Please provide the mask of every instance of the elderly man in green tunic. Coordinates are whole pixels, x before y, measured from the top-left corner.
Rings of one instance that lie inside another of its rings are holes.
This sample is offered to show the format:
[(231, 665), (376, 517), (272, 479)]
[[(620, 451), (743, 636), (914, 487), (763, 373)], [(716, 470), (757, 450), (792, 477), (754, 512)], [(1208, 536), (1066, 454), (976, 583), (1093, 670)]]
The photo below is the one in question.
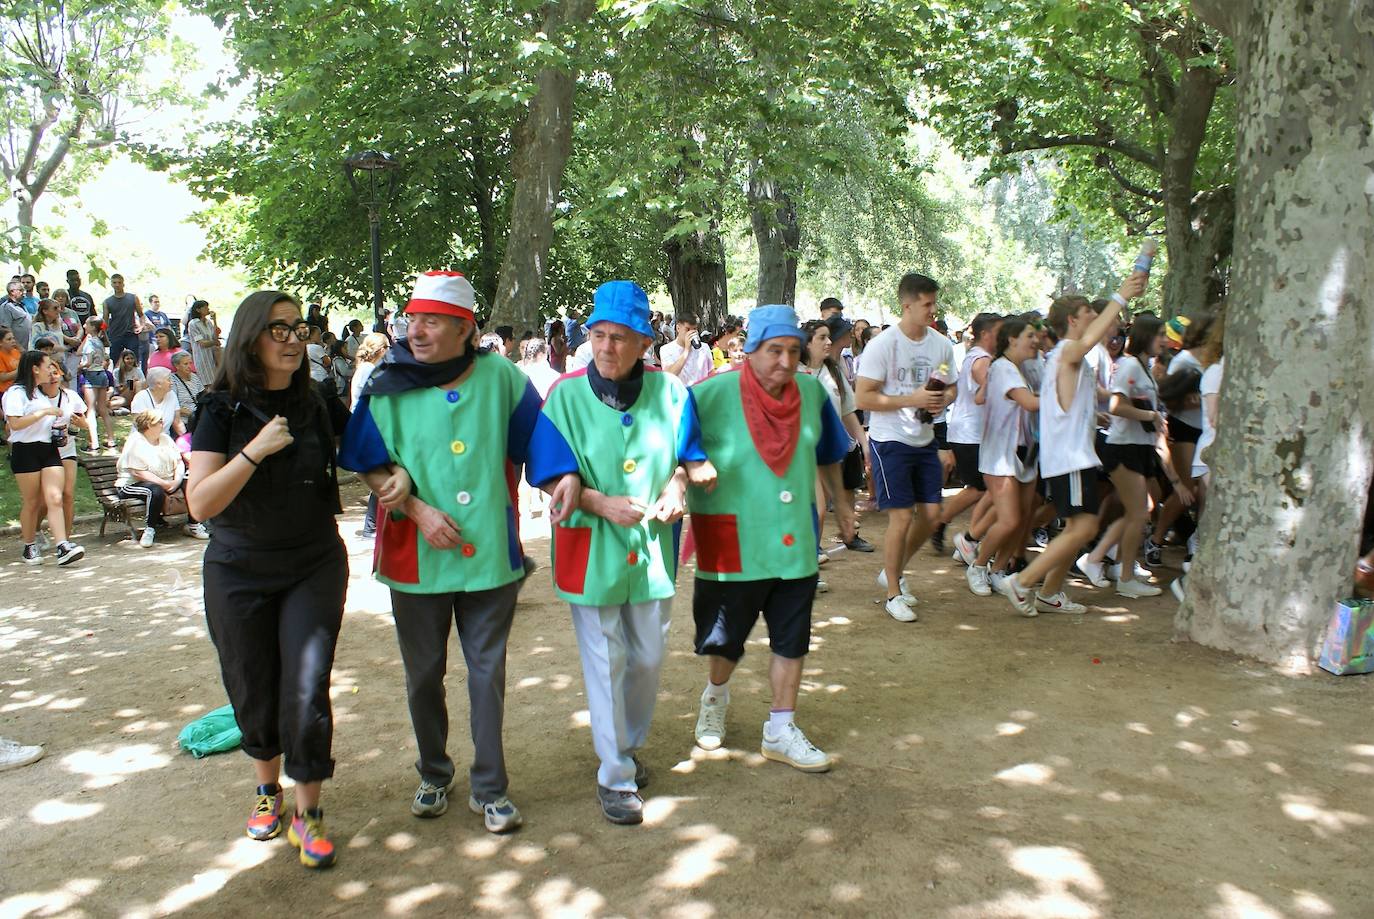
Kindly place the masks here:
[(649, 774), (636, 753), (645, 745), (656, 699), (674, 592), (679, 526), (685, 507), (687, 483), (714, 485), (714, 472), (701, 446), (692, 396), (676, 376), (645, 368), (642, 357), (653, 337), (646, 293), (630, 281), (611, 281), (596, 289), (592, 314), (586, 322), (594, 360), (583, 370), (564, 376), (550, 389), (531, 443), (528, 479), (538, 486), (574, 472), (582, 479), (581, 507), (553, 530), (555, 592), (570, 604), (582, 662), (595, 751), (601, 762), (597, 773), (598, 799), (605, 817), (617, 825), (642, 823), (642, 792)]
[(744, 653), (746, 640), (761, 613), (767, 624), (771, 649), (770, 676), (772, 703), (762, 738), (762, 756), (808, 772), (825, 772), (831, 767), (828, 755), (813, 745), (793, 720), (804, 659), (809, 647), (811, 613), (817, 578), (817, 515), (813, 497), (818, 470), (833, 502), (844, 540), (854, 539), (854, 510), (843, 499), (840, 465), (848, 449), (848, 435), (819, 381), (797, 373), (805, 340), (792, 307), (771, 305), (754, 309), (749, 317), (745, 362), (735, 371), (713, 375), (693, 388), (702, 428), (702, 443), (719, 476), (715, 489), (691, 488), (688, 499), (698, 558), (694, 603), (696, 654), (710, 657), (709, 680), (702, 697), (695, 733), (697, 745), (710, 751), (723, 745), (731, 674)]

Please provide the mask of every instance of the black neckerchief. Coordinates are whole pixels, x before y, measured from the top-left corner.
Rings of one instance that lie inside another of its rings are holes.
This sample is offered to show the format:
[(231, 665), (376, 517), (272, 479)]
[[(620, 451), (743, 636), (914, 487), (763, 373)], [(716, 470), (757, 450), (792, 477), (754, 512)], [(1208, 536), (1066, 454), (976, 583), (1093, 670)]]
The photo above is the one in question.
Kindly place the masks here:
[(436, 363), (423, 363), (414, 357), (408, 342), (402, 340), (396, 342), (389, 350), (385, 358), (377, 365), (368, 380), (362, 395), (391, 395), (429, 387), (439, 387), (450, 383), (465, 373), (477, 356), (477, 350), (470, 347), (459, 357)]
[(639, 359), (624, 380), (617, 381), (609, 380), (600, 375), (594, 362), (587, 365), (587, 379), (594, 393), (600, 401), (617, 411), (626, 411), (636, 402), (642, 389), (644, 376), (644, 361)]

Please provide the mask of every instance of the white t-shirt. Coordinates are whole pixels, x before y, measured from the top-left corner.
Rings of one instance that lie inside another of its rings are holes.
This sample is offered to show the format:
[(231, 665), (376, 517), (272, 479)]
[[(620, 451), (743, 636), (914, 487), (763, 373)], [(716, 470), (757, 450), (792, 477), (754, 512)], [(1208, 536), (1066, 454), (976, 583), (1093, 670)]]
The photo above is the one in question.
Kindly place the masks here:
[[(1182, 351), (1174, 356), (1167, 369), (1169, 374), (1188, 369), (1194, 370), (1201, 374), (1203, 369), (1196, 357), (1189, 351)], [(1193, 427), (1201, 429), (1202, 425), (1202, 411), (1200, 407), (1194, 407), (1168, 413), (1178, 420)]]
[(521, 363), (517, 365), (528, 377), (542, 399), (546, 397), (553, 384), (560, 378), (560, 374), (541, 358), (528, 365)]
[(81, 356), (86, 369), (93, 371), (106, 370), (109, 359), (106, 350), (97, 337), (88, 335), (81, 348)]
[[(27, 395), (23, 386), (16, 384), (5, 391), (0, 407), (7, 419), (11, 417), (21, 417), (46, 408), (56, 407), (62, 410), (61, 416), (46, 416), (24, 428), (10, 431), (9, 443), (50, 443), (53, 425), (59, 423), (69, 426), (74, 415), (84, 415), (87, 409), (83, 400), (71, 389), (61, 389), (51, 399), (36, 387), (31, 398)], [(68, 447), (61, 451), (75, 457), (74, 437), (69, 430)]]
[(1006, 476), (1020, 476), (1024, 470), (1017, 456), (1017, 448), (1023, 445), (1023, 431), (1022, 416), (1027, 413), (1008, 395), (1015, 389), (1029, 389), (1018, 367), (1004, 356), (990, 364), (986, 381), (985, 426), (980, 435), (979, 471), (985, 475)]
[(1086, 357), (1078, 366), (1071, 401), (1066, 407), (1060, 404), (1057, 387), (1057, 378), (1066, 340), (1062, 340), (1049, 354), (1046, 361), (1040, 396), (1039, 426), (1041, 434), (1040, 465), (1041, 477), (1046, 479), (1099, 466), (1094, 442), (1096, 407), (1096, 376)]
[(570, 373), (584, 368), (592, 362), (592, 348), (590, 338), (582, 343), (566, 361), (566, 370)]
[[(677, 374), (684, 384), (690, 386), (704, 379), (714, 371), (714, 363), (709, 349), (705, 345), (690, 349), (681, 371)], [(675, 340), (667, 343), (660, 350), (660, 366), (665, 368), (677, 362), (683, 355), (684, 348)]]
[[(1128, 401), (1139, 399), (1146, 400), (1152, 408), (1157, 408), (1158, 401), (1156, 384), (1146, 364), (1132, 356), (1127, 355), (1122, 358), (1113, 374), (1110, 389), (1112, 393), (1120, 395)], [(1107, 437), (1108, 443), (1115, 444), (1153, 445), (1156, 441), (1158, 432), (1146, 431), (1141, 422), (1113, 414), (1110, 419)]]
[[(829, 369), (823, 365), (814, 369), (802, 364), (799, 371), (816, 377), (826, 392), (838, 416), (843, 420), (845, 416), (856, 411), (854, 395), (853, 391), (844, 375), (843, 368), (840, 372), (841, 387), (837, 387), (833, 376)], [(852, 435), (849, 439), (851, 451), (857, 443)]]
[[(949, 368), (949, 383), (957, 383), (957, 373), (952, 347), (949, 341), (935, 330), (927, 329), (922, 339), (918, 341), (909, 338), (898, 325), (893, 325), (873, 338), (865, 349), (857, 376), (879, 382), (881, 394), (892, 396), (910, 395), (924, 386), (929, 376), (943, 364)], [(893, 411), (873, 411), (869, 413), (869, 432), (871, 441), (900, 442), (915, 447), (927, 446), (934, 437), (933, 427), (918, 420), (917, 409), (909, 407)]]
[(947, 433), (946, 438), (949, 443), (968, 444), (980, 444), (985, 423), (986, 401), (983, 405), (977, 404), (977, 385), (972, 372), (974, 364), (981, 359), (989, 359), (989, 367), (992, 355), (981, 347), (976, 346), (968, 350), (960, 366), (959, 373), (960, 382), (956, 399), (949, 407)]
[(1206, 396), (1219, 394), (1224, 372), (1224, 359), (1209, 366), (1203, 373), (1200, 388), (1202, 398), (1201, 421), (1202, 433), (1196, 446), (1192, 474), (1195, 479), (1209, 472), (1209, 467), (1203, 459), (1204, 452), (1214, 442), (1216, 434), (1214, 418), (1209, 417), (1206, 411)]
[(324, 365), (324, 361), (327, 356), (327, 349), (321, 344), (307, 344), (307, 358), (310, 364), (310, 376), (313, 381), (322, 382), (329, 377), (329, 369)]
[(171, 434), (174, 421), (177, 417), (179, 405), (173, 388), (169, 388), (167, 393), (160, 402), (155, 401), (151, 389), (144, 389), (136, 394), (130, 406), (130, 413), (135, 414), (145, 411), (160, 412), (163, 418), (166, 433)]

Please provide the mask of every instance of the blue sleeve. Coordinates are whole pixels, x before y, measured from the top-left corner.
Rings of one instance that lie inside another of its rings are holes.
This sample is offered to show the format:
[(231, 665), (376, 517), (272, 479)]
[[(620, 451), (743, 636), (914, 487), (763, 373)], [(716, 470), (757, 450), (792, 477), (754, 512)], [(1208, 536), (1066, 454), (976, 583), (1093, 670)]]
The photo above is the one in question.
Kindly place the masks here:
[(532, 436), (529, 443), (529, 456), (526, 466), (526, 479), (535, 488), (565, 474), (579, 472), (579, 465), (576, 457), (562, 433), (547, 415), (540, 413), (537, 418)]
[(338, 465), (347, 470), (363, 473), (391, 464), (391, 456), (370, 412), (370, 396), (364, 396), (359, 401), (344, 430), (337, 458)]
[(822, 431), (816, 447), (816, 460), (818, 465), (827, 465), (837, 463), (843, 460), (849, 450), (849, 436), (830, 400), (826, 398), (822, 404)]
[(704, 461), (708, 459), (701, 440), (701, 430), (694, 396), (689, 388), (687, 399), (683, 406), (683, 411), (679, 428), (677, 454), (680, 462), (695, 462)]
[(532, 439), (540, 413), (541, 399), (532, 383), (525, 377), (524, 386), (519, 401), (511, 415), (508, 424), (507, 458), (515, 465), (524, 465), (528, 460)]

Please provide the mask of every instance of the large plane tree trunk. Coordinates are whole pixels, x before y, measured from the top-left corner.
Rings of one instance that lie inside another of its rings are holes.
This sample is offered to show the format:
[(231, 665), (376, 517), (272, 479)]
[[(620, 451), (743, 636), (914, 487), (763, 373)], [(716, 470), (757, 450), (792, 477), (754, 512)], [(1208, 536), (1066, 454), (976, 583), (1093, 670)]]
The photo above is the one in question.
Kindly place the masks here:
[(1374, 326), (1374, 144), (1369, 121), (1374, 102), (1374, 9), (1341, 0), (1194, 0), (1198, 12), (1234, 36), (1239, 64), (1237, 217), (1224, 377), (1216, 443), (1209, 455), (1214, 485), (1203, 518), (1200, 549), (1176, 623), (1178, 636), (1307, 672), (1336, 601), (1349, 593), (1374, 449)]
[(672, 237), (663, 245), (668, 258), (668, 288), (676, 315), (695, 315), (703, 329), (714, 330), (720, 327), (728, 311), (726, 260), (723, 241), (718, 231), (711, 229)]
[(794, 204), (777, 182), (761, 175), (757, 166), (751, 172), (748, 183), (748, 197), (758, 259), (757, 305), (778, 304), (794, 305), (796, 296), (797, 256), (800, 243), (800, 229)]

